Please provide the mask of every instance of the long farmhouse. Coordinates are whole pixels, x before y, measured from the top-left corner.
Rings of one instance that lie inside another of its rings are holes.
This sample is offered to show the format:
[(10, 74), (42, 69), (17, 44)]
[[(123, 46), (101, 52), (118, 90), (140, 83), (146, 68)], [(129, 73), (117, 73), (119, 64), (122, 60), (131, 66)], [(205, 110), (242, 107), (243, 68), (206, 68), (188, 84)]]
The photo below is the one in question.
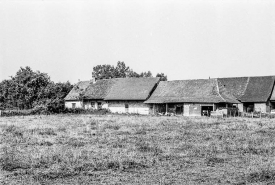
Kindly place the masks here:
[(162, 113), (172, 113), (187, 116), (200, 116), (215, 110), (222, 108), (235, 107), (240, 112), (246, 112), (259, 111), (264, 113), (268, 113), (275, 108), (275, 93), (274, 86), (275, 76), (262, 76), (258, 77), (238, 77), (228, 78), (206, 79), (184, 80), (166, 81), (162, 81), (158, 78), (122, 78), (108, 79), (93, 81), (85, 81), (77, 83), (65, 99), (65, 106), (69, 108), (76, 108), (81, 107), (87, 109), (93, 109), (108, 108), (111, 112), (124, 113), (151, 114)]
[[(149, 114), (150, 108), (148, 104), (143, 103), (148, 99), (159, 82), (160, 78), (115, 78), (113, 79), (106, 79), (94, 81), (93, 80), (88, 83), (86, 82), (79, 82), (72, 90), (65, 99), (65, 104), (67, 108), (77, 108), (81, 107), (87, 109), (97, 109), (104, 108), (108, 109), (112, 112), (117, 113), (130, 113), (145, 114)], [(78, 87), (82, 84), (81, 88)]]

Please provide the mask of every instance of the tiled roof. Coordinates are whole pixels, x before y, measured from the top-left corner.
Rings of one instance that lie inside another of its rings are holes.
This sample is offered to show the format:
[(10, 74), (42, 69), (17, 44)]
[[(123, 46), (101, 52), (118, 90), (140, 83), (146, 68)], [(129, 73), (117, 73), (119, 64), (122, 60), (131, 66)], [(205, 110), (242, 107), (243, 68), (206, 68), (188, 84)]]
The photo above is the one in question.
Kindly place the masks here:
[(218, 80), (223, 84), (224, 84), (225, 88), (239, 100), (242, 102), (266, 102), (269, 98), (272, 92), (272, 89), (274, 85), (274, 81), (275, 77), (273, 76), (260, 76), (256, 77), (245, 77), (225, 78), (219, 78)]
[(85, 91), (84, 96), (85, 99), (104, 99), (109, 92), (112, 87), (118, 79), (103, 79), (90, 84)]
[(105, 98), (105, 100), (146, 100), (150, 95), (152, 91), (160, 79), (158, 78), (119, 78), (115, 83), (110, 90), (110, 91)]
[(223, 86), (224, 85), (218, 83), (217, 79), (200, 79), (196, 80), (180, 80), (172, 81), (160, 82), (158, 86), (152, 95), (145, 103), (171, 103), (175, 102), (204, 103), (217, 103), (222, 102), (235, 103), (239, 103), (234, 96), (229, 93)]

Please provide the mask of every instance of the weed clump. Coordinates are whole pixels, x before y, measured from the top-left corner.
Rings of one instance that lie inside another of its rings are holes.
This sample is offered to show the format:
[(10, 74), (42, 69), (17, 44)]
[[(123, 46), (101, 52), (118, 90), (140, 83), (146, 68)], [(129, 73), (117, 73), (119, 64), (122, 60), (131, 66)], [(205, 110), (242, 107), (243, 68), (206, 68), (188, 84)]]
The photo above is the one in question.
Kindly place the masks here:
[(44, 129), (40, 129), (38, 133), (40, 135), (46, 135), (53, 136), (57, 135), (53, 129), (51, 128), (42, 128)]

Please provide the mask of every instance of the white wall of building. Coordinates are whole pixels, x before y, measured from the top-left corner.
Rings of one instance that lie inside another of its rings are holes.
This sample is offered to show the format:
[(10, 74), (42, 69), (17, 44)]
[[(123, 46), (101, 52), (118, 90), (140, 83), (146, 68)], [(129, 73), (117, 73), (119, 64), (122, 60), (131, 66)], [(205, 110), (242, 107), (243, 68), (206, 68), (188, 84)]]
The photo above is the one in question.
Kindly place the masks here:
[(149, 107), (146, 108), (142, 107), (135, 107), (133, 108), (129, 107), (128, 109), (123, 106), (124, 107), (109, 107), (109, 110), (114, 113), (132, 113), (139, 114), (148, 115), (149, 113)]
[[(111, 112), (116, 113), (130, 113), (141, 114), (148, 115), (150, 110), (149, 105), (143, 103), (143, 101), (109, 101), (108, 104), (108, 108)], [(126, 103), (128, 106), (128, 108), (126, 108)]]
[(254, 110), (258, 112), (266, 113), (267, 110), (266, 109), (267, 106), (266, 103), (255, 103), (254, 106)]
[(243, 103), (239, 103), (241, 104), (237, 104), (237, 106), (239, 110), (239, 112), (243, 112), (244, 110)]
[(82, 101), (65, 101), (65, 107), (68, 108), (73, 108), (73, 104), (75, 104), (75, 108), (82, 108)]

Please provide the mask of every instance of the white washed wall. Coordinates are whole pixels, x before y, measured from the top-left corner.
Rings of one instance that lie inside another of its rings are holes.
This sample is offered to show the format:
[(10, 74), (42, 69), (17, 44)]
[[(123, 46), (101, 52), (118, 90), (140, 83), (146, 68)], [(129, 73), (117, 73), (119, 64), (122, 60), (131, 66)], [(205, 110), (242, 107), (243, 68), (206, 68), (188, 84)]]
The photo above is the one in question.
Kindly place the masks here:
[(240, 112), (243, 112), (244, 110), (243, 103), (239, 103), (241, 104), (237, 104), (237, 106)]
[[(149, 114), (149, 109), (150, 111), (149, 105), (145, 104), (141, 101), (109, 101), (108, 106), (109, 110), (114, 113), (130, 113), (143, 114), (145, 115)], [(130, 107), (126, 109), (125, 106), (125, 104), (128, 104), (129, 106)]]
[(72, 108), (73, 103), (75, 103), (75, 108), (82, 108), (82, 102), (80, 101), (66, 101), (65, 103), (65, 107), (68, 108)]
[(254, 106), (254, 110), (257, 111), (264, 113), (266, 113), (266, 105), (267, 107), (266, 103), (255, 103)]
[[(137, 107), (133, 108), (129, 107), (128, 109), (128, 113), (133, 113), (147, 115), (149, 114), (149, 106), (148, 108), (140, 107), (141, 108)], [(114, 113), (127, 113), (126, 109), (123, 105), (123, 107), (109, 107), (109, 110)]]

